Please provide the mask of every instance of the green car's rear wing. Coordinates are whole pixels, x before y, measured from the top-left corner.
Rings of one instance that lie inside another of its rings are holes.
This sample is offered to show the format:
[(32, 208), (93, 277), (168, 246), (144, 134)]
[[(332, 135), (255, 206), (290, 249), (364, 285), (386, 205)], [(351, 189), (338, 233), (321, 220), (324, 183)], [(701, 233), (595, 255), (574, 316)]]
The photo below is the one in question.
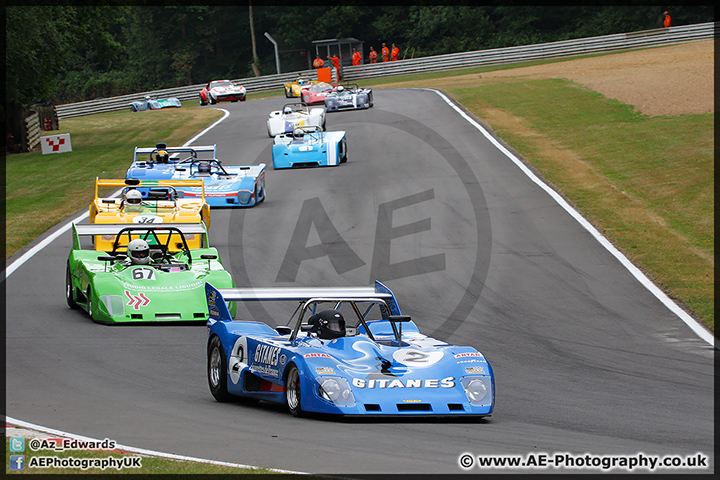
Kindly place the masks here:
[[(124, 241), (120, 241), (119, 245), (126, 246), (130, 239), (150, 237), (157, 241), (163, 242), (170, 247), (167, 236), (179, 232), (186, 238), (192, 235), (201, 235), (203, 239), (202, 244), (205, 248), (209, 245), (207, 229), (203, 223), (186, 223), (133, 225), (125, 223), (119, 224), (72, 224), (73, 233), (73, 249), (78, 250), (82, 249), (82, 245), (80, 241), (80, 237), (85, 236), (93, 236), (115, 240), (120, 233), (123, 232), (123, 237), (128, 236)], [(171, 251), (179, 251), (184, 249), (175, 245), (179, 248), (170, 248)]]

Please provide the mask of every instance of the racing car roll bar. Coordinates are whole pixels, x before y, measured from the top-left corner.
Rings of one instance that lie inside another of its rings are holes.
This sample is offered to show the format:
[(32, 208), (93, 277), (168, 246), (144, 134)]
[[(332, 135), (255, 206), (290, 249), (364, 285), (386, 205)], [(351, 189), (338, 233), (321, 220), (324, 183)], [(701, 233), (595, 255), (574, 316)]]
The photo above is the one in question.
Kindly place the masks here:
[(374, 287), (270, 287), (248, 288), (223, 288), (217, 290), (225, 301), (299, 301), (300, 303), (291, 318), (299, 311), (297, 323), (290, 336), (290, 341), (294, 341), (301, 329), (302, 321), (305, 311), (313, 304), (328, 302), (349, 302), (369, 337), (374, 340), (370, 329), (366, 323), (363, 315), (357, 307), (357, 303), (371, 303), (383, 305), (388, 313), (388, 318), (400, 345), (401, 341), (402, 328), (397, 328), (396, 323), (411, 321), (410, 317), (402, 315), (393, 293), (382, 283), (376, 282)]

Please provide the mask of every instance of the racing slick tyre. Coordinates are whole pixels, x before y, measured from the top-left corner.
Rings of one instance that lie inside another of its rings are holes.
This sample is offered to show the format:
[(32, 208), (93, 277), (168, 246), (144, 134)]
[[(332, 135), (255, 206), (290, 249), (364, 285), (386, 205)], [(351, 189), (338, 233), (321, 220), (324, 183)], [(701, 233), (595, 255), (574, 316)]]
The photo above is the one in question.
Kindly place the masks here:
[(227, 365), (225, 353), (223, 349), (222, 344), (218, 337), (214, 336), (210, 343), (208, 355), (207, 367), (208, 381), (211, 392), (214, 398), (219, 402), (228, 402), (232, 400), (232, 396), (228, 393), (227, 386)]
[(339, 149), (340, 147), (340, 153), (339, 151), (340, 158), (339, 163), (341, 164), (346, 163), (348, 159), (347, 150), (347, 143), (345, 139), (343, 139), (343, 140), (340, 144)]
[(210, 96), (209, 97), (209, 101), (211, 105), (215, 105), (217, 102), (217, 101), (214, 97)]
[(203, 106), (207, 105), (207, 101), (202, 98), (204, 97), (200, 96), (200, 105)]
[(286, 401), (291, 414), (296, 417), (301, 417), (305, 415), (301, 407), (301, 385), (299, 372), (296, 366), (292, 365), (289, 369), (287, 376), (286, 389)]
[(285, 97), (288, 98), (292, 98), (292, 95), (289, 89), (285, 88)]
[(73, 297), (73, 293), (72, 278), (69, 263), (66, 268), (66, 299), (68, 306), (72, 309), (77, 309), (78, 305), (75, 301)]

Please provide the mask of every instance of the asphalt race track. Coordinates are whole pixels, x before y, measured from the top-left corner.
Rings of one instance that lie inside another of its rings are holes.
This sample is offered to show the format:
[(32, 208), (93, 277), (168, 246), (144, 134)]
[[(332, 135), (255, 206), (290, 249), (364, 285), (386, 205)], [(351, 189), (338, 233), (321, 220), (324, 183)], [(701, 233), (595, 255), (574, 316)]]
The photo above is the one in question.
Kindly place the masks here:
[[(472, 345), (485, 354), (496, 375), (496, 406), (493, 416), (483, 420), (347, 420), (294, 418), (282, 406), (217, 403), (210, 394), (206, 377), (206, 329), (201, 326), (102, 326), (66, 306), (64, 295), (65, 265), (72, 239), (67, 231), (13, 272), (7, 280), (6, 359), (7, 415), (12, 418), (90, 438), (115, 440), (118, 444), (193, 457), (302, 472), (351, 475), (378, 473), (486, 473), (491, 468), (460, 467), (460, 455), (532, 455), (707, 456), (709, 467), (695, 472), (714, 472), (714, 350), (652, 294), (576, 220), (433, 90), (375, 90), (375, 106), (368, 110), (327, 113), (328, 130), (347, 130), (349, 161), (339, 167), (274, 171), (266, 115), (289, 100), (276, 98), (218, 105), (230, 115), (192, 144), (217, 144), (219, 158), (227, 165), (267, 163), (267, 201), (252, 209), (213, 209), (210, 237), (238, 286), (367, 286), (377, 278), (393, 289), (405, 314), (410, 314), (422, 332), (455, 344)], [(238, 317), (278, 325), (287, 323), (292, 305), (255, 304), (238, 307)], [(500, 471), (546, 473), (574, 471), (530, 466)], [(584, 469), (582, 473), (601, 473), (602, 469)], [(128, 145), (128, 165), (134, 145)]]

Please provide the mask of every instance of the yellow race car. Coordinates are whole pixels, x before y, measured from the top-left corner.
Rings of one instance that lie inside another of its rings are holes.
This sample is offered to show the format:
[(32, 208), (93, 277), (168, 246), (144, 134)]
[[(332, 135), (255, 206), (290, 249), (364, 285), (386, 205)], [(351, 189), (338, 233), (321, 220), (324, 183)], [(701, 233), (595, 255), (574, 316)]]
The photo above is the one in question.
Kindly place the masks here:
[(299, 77), (293, 82), (284, 84), (285, 91), (285, 95), (287, 98), (300, 97), (301, 95), (301, 90), (319, 82), (317, 81), (313, 80), (309, 80)]
[[(118, 224), (203, 223), (209, 229), (210, 219), (210, 207), (205, 198), (204, 182), (200, 180), (141, 180), (135, 179), (117, 180), (95, 179), (95, 198), (89, 207), (89, 219), (91, 223), (106, 224)], [(96, 251), (112, 251), (115, 235), (99, 235), (94, 239)], [(98, 190), (103, 187), (123, 187), (119, 197), (98, 197)], [(183, 192), (175, 187), (201, 187), (201, 196), (185, 198)], [(190, 235), (185, 237), (189, 248), (201, 248), (202, 236)]]

